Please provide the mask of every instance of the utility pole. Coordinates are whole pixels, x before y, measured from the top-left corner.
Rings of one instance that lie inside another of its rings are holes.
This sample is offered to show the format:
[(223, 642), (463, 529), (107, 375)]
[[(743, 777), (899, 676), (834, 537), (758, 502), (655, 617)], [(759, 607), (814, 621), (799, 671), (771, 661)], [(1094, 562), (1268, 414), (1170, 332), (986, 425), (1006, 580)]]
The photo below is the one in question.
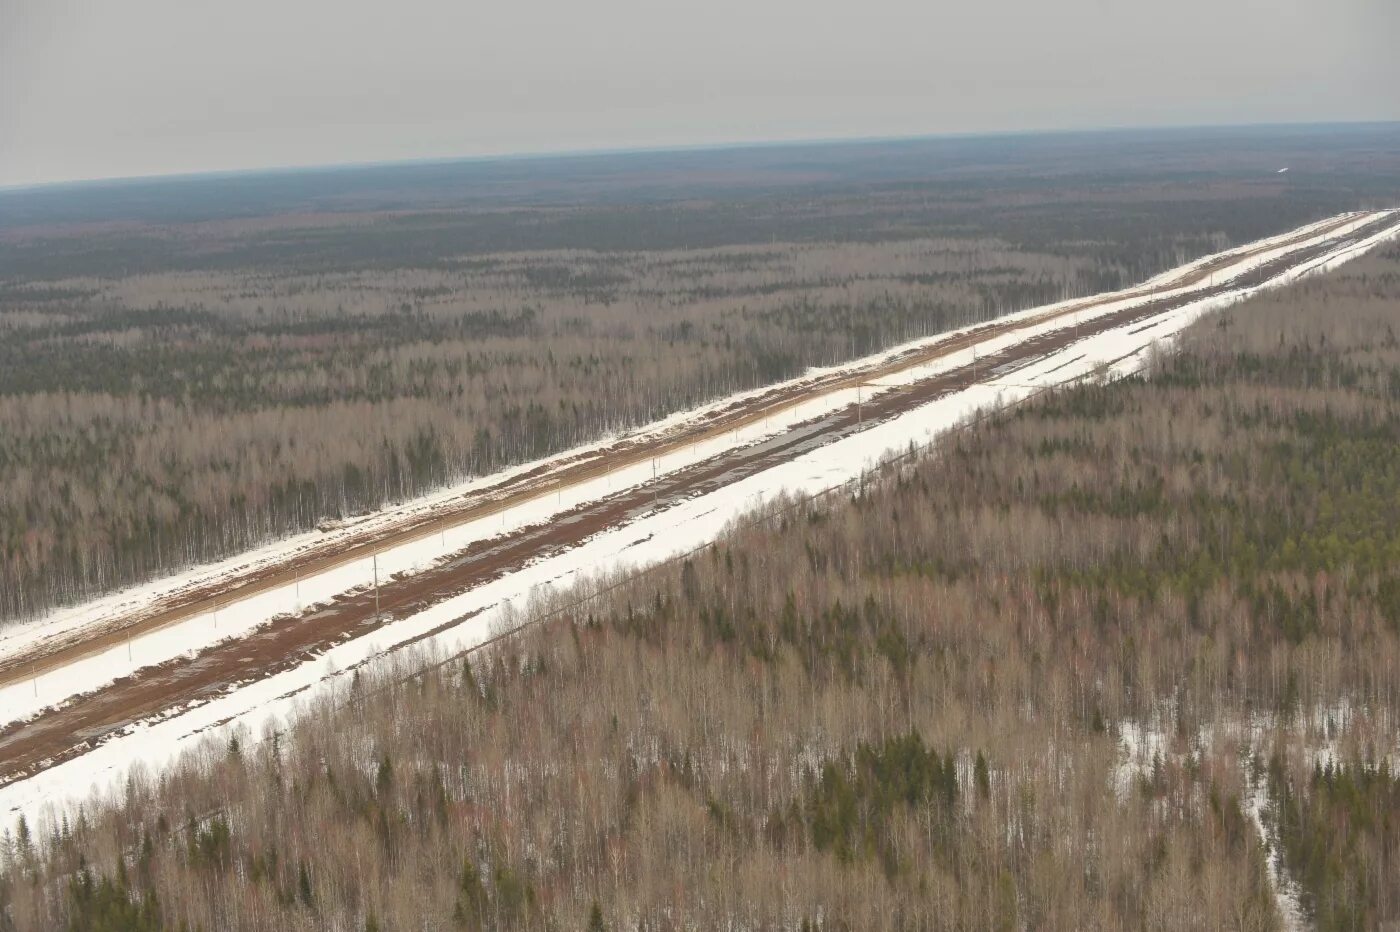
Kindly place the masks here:
[(375, 615), (376, 621), (380, 621), (380, 601), (379, 584), (377, 570), (377, 551), (372, 556), (374, 585), (375, 607)]

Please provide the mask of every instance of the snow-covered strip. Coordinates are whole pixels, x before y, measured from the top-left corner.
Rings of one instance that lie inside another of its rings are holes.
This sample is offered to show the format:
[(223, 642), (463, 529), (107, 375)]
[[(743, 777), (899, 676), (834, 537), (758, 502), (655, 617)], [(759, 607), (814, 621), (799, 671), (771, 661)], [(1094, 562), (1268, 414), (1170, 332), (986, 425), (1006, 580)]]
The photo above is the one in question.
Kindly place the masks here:
[[(1280, 284), (1292, 283), (1305, 277), (1334, 270), (1383, 243), (1400, 237), (1400, 229), (1392, 227), (1375, 234), (1349, 247), (1339, 249), (1293, 268), (1279, 276), (1275, 281)], [(1400, 219), (1400, 210), (1388, 212), (1392, 219)]]
[[(1260, 251), (1250, 257), (1245, 264), (1252, 268), (1267, 264), (1304, 248), (1349, 236), (1368, 224), (1387, 217), (1394, 219), (1398, 211), (1384, 211), (1357, 215), (1355, 220), (1340, 226), (1335, 230), (1309, 238), (1301, 243), (1293, 245), (1282, 245)], [(1214, 273), (1207, 279), (1207, 283), (1227, 283), (1243, 274), (1234, 264)]]
[[(746, 426), (555, 492), (549, 492), (488, 517), (454, 525), (351, 563), (343, 564), (129, 639), (54, 670), (0, 689), (0, 725), (29, 718), (42, 710), (147, 667), (193, 653), (222, 640), (243, 635), (277, 617), (298, 612), (395, 574), (413, 574), (472, 544), (537, 523), (557, 513), (763, 439), (810, 418), (841, 409), (879, 393), (948, 371), (1037, 335), (1081, 323), (1153, 300), (1189, 294), (1210, 286), (1208, 281), (1191, 286), (1144, 291), (1143, 286), (1093, 299), (1073, 299), (1000, 317), (996, 323), (1026, 321), (1026, 326), (933, 361), (882, 375), (877, 385), (825, 391)], [(448, 503), (546, 463), (557, 463), (615, 442), (614, 436), (542, 461), (476, 479), (368, 517), (329, 534), (314, 532), (286, 539), (241, 556), (60, 612), (46, 620), (0, 631), (0, 656), (11, 655), (56, 636), (70, 636), (75, 629), (98, 629), (108, 620), (229, 575), (280, 562), (292, 555), (361, 537), (367, 530), (390, 528), (413, 516), (429, 514)], [(1210, 280), (1226, 282), (1285, 255), (1344, 237), (1386, 215), (1395, 220), (1400, 211), (1346, 214), (1206, 259), (1239, 256), (1239, 261), (1222, 266)], [(844, 376), (887, 367), (893, 360), (979, 328), (972, 326), (909, 342), (835, 367), (816, 369), (783, 385), (798, 386), (832, 374)], [(661, 437), (741, 401), (773, 391), (773, 386), (736, 394), (687, 412), (678, 412), (630, 436)], [(1037, 317), (1095, 302), (1067, 318), (1035, 323)], [(1308, 235), (1340, 220), (1350, 221), (1334, 230)], [(1177, 271), (1153, 281), (1164, 282), (1185, 274)], [(1117, 370), (1128, 371), (1134, 364), (1118, 362)], [(1289, 240), (1291, 245), (1262, 248)]]
[[(39, 823), (94, 792), (112, 790), (131, 766), (164, 767), (205, 737), (223, 737), (235, 728), (260, 733), (265, 725), (284, 724), (307, 696), (343, 684), (344, 671), (411, 644), (446, 653), (481, 643), (539, 594), (598, 574), (651, 565), (714, 539), (730, 521), (777, 493), (811, 494), (857, 478), (887, 451), (899, 451), (933, 439), (983, 409), (1016, 403), (1044, 389), (1091, 377), (1131, 372), (1142, 366), (1149, 348), (1172, 338), (1199, 316), (1295, 278), (1287, 272), (1266, 285), (1215, 296), (1163, 314), (1149, 326), (1139, 322), (1079, 340), (1028, 365), (1003, 373), (990, 373), (986, 382), (940, 399), (726, 487), (644, 516), (624, 527), (602, 532), (574, 549), (550, 557), (326, 651), (321, 657), (152, 723), (139, 723), (86, 754), (0, 789), (0, 817), (24, 816)], [(1356, 247), (1340, 247), (1309, 266), (1315, 272), (1360, 253)], [(1400, 235), (1398, 225), (1372, 240), (1371, 245)], [(816, 414), (815, 408), (791, 416), (803, 420)], [(838, 394), (851, 403), (850, 389)], [(649, 463), (633, 469), (650, 473)], [(936, 367), (958, 364), (941, 360)]]
[(1330, 225), (1344, 218), (1366, 219), (1373, 216), (1370, 212), (1356, 211), (1339, 214), (1310, 224), (1304, 225), (1287, 232), (1229, 249), (1213, 255), (1208, 255), (1153, 277), (1145, 282), (1143, 287), (1153, 288), (1195, 272), (1210, 264), (1223, 258), (1236, 257), (1261, 247), (1276, 246), (1296, 237), (1321, 231)]

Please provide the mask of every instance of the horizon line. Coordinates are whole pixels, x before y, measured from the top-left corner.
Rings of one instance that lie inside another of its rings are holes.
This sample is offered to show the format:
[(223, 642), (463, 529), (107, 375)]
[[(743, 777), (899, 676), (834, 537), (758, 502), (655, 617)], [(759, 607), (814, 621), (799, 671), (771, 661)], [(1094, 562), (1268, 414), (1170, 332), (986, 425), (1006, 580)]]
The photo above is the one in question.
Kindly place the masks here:
[(523, 150), (496, 153), (297, 163), (123, 175), (99, 176), (32, 182), (0, 183), (0, 194), (47, 189), (111, 184), (208, 179), (253, 175), (366, 169), (402, 166), (503, 162), (771, 148), (790, 146), (915, 142), (942, 139), (971, 139), (1028, 136), (1085, 135), (1122, 132), (1329, 127), (1354, 127), (1400, 125), (1400, 120), (1383, 118), (1368, 120), (1338, 120), (1102, 125), (1071, 127), (838, 136), (733, 139), (713, 142)]

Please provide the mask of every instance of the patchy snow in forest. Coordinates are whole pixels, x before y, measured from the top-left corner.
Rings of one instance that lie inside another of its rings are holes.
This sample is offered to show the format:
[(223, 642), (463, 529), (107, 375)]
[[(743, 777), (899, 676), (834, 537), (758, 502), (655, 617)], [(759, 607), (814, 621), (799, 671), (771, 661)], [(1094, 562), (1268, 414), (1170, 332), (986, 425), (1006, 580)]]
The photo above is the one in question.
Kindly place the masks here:
[[(1274, 900), (1284, 929), (1291, 931), (1308, 928), (1300, 887), (1287, 868), (1272, 809), (1274, 804), (1263, 762), (1273, 750), (1269, 742), (1282, 730), (1304, 747), (1307, 757), (1319, 766), (1342, 766), (1336, 740), (1337, 730), (1352, 721), (1355, 711), (1349, 702), (1318, 706), (1286, 723), (1270, 712), (1257, 712), (1183, 734), (1177, 725), (1176, 708), (1166, 702), (1148, 722), (1122, 721), (1114, 729), (1119, 745), (1119, 756), (1113, 779), (1118, 798), (1125, 799), (1141, 782), (1151, 782), (1160, 767), (1189, 767), (1216, 753), (1239, 758), (1245, 781), (1241, 809), (1258, 834)], [(1378, 754), (1393, 767), (1400, 761), (1400, 746)], [(1382, 730), (1393, 734), (1389, 726)]]

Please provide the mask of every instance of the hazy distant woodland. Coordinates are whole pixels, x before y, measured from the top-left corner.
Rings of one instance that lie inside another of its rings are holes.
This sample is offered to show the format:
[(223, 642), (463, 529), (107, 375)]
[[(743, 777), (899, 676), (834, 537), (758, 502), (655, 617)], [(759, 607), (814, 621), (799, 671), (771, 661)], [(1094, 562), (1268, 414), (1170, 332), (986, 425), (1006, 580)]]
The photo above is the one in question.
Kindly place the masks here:
[(396, 166), (140, 181), (0, 192), (0, 621), (10, 620), (428, 489), (646, 421), (703, 400), (1014, 309), (1128, 284), (1196, 256), (1346, 209), (1400, 203), (1400, 127), (1374, 127), (1098, 134), (809, 146)]
[[(628, 579), (497, 648), (426, 669), (381, 667), (320, 698), (286, 731), (210, 745), (161, 776), (134, 774), (114, 797), (50, 826), (16, 824), (0, 840), (0, 929), (683, 929), (892, 930), (915, 929), (1283, 929), (1282, 903), (1322, 932), (1387, 928), (1400, 917), (1400, 344), (1400, 246), (1197, 322), (1149, 378), (1066, 389), (943, 440), (937, 452), (817, 501), (780, 503), (692, 558)], [(1266, 865), (1264, 838), (1279, 852), (1276, 881)], [(564, 607), (589, 590), (557, 594)]]

